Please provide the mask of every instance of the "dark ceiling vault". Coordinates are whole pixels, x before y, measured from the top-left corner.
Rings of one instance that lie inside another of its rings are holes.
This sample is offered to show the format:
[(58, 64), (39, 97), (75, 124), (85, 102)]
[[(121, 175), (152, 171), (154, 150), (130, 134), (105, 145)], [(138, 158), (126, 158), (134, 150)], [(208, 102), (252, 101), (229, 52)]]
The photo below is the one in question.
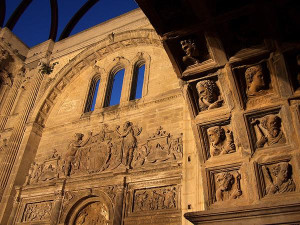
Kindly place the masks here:
[[(74, 15), (70, 20), (63, 30), (63, 31), (60, 36), (59, 40), (61, 40), (68, 37), (71, 33), (74, 28), (85, 14), (89, 11), (88, 10), (92, 8), (99, 0), (87, 0), (87, 1)], [(15, 26), (21, 17), (33, 0), (23, 0), (14, 11), (8, 20), (5, 26), (6, 27), (11, 30), (13, 30)], [(57, 0), (48, 0), (50, 1), (51, 11), (51, 24), (49, 34), (49, 39), (53, 40), (55, 41), (57, 36), (59, 19), (58, 21), (58, 12), (59, 10)], [(5, 21), (6, 9), (6, 0), (0, 0), (0, 26), (3, 27), (4, 19)]]

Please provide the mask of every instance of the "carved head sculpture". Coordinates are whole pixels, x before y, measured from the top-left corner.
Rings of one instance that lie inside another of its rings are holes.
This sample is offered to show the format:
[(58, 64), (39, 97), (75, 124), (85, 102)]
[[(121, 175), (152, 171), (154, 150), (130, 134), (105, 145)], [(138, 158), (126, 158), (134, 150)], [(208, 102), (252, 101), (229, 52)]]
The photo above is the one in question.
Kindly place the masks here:
[(217, 175), (217, 181), (219, 184), (219, 189), (225, 191), (229, 191), (232, 187), (232, 186), (234, 183), (234, 177), (231, 173), (227, 172), (224, 172)]
[(248, 68), (247, 69), (245, 72), (246, 81), (247, 85), (247, 90), (249, 95), (254, 95), (265, 88), (265, 78), (261, 65), (256, 65)]
[(198, 57), (199, 55), (199, 53), (197, 49), (196, 45), (194, 41), (190, 39), (186, 40), (184, 40), (180, 42), (183, 50), (186, 54), (187, 56), (194, 57)]
[(126, 121), (123, 126), (123, 129), (126, 130), (133, 125), (132, 124), (132, 123), (128, 121)]
[(272, 174), (277, 178), (277, 182), (285, 182), (289, 179), (290, 167), (288, 163), (287, 162), (283, 162), (278, 164), (272, 169)]
[(207, 128), (207, 132), (210, 142), (214, 144), (214, 145), (218, 145), (225, 140), (226, 136), (225, 134), (225, 130), (220, 126), (214, 126), (216, 127), (212, 127), (208, 129)]
[(209, 105), (210, 104), (218, 100), (219, 93), (219, 89), (215, 82), (211, 80), (201, 80), (196, 84), (196, 88), (199, 96), (199, 100), (203, 101), (205, 103), (206, 101)]
[(81, 141), (82, 140), (84, 135), (81, 133), (75, 133), (75, 138), (77, 141)]
[(9, 58), (9, 52), (4, 49), (1, 49), (0, 52), (0, 63), (1, 63)]
[(270, 136), (274, 138), (278, 136), (281, 130), (281, 118), (279, 116), (275, 115), (268, 115), (264, 117), (263, 117), (261, 121), (262, 127), (266, 129), (268, 132)]

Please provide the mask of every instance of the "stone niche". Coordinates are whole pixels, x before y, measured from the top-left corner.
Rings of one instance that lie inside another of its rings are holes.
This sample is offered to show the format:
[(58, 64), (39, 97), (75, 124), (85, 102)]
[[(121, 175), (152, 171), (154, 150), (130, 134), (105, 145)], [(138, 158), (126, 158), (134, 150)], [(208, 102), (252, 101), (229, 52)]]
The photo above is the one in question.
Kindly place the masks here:
[(293, 167), (289, 159), (280, 159), (282, 160), (268, 162), (264, 163), (256, 163), (255, 166), (256, 173), (258, 185), (259, 197), (262, 198), (264, 197), (269, 198), (274, 198), (274, 195), (279, 195), (296, 192), (296, 184), (293, 178), (294, 178), (293, 171)]
[(204, 113), (205, 112), (210, 113), (211, 111), (212, 110), (220, 108), (224, 106), (225, 102), (221, 88), (218, 80), (218, 76), (215, 74), (208, 76), (199, 80), (194, 81), (188, 84), (187, 90), (187, 94), (189, 98), (190, 104), (193, 107), (192, 111), (194, 115), (195, 116), (196, 116), (200, 113)]
[(200, 125), (199, 129), (200, 129), (202, 135), (203, 151), (204, 160), (212, 159), (216, 157), (221, 157), (222, 155), (231, 154), (236, 152), (236, 146), (234, 138), (234, 134), (232, 130), (232, 128), (230, 124), (230, 120), (225, 120), (227, 121), (222, 121), (209, 124), (206, 124)]
[(249, 132), (249, 136), (251, 145), (252, 153), (258, 150), (268, 149), (283, 146), (288, 144), (288, 142), (284, 126), (284, 122), (280, 112), (280, 108), (276, 108), (272, 110), (263, 111), (259, 111), (253, 114), (247, 114), (246, 117)]
[(243, 64), (234, 66), (233, 68), (233, 72), (239, 88), (241, 99), (244, 105), (248, 108), (261, 107), (265, 103), (271, 102), (268, 99), (274, 95), (274, 82), (272, 82), (273, 78), (273, 73), (271, 68), (271, 64), (268, 59), (262, 57), (259, 61), (255, 60), (249, 60)]
[(240, 169), (241, 164), (233, 164), (226, 167), (214, 168), (210, 168), (206, 171), (208, 178), (208, 199), (209, 197), (208, 204), (210, 206), (214, 206), (218, 207), (219, 206), (224, 207), (224, 205), (236, 205), (239, 200), (243, 199), (245, 195), (244, 190), (246, 188), (241, 185), (242, 176)]

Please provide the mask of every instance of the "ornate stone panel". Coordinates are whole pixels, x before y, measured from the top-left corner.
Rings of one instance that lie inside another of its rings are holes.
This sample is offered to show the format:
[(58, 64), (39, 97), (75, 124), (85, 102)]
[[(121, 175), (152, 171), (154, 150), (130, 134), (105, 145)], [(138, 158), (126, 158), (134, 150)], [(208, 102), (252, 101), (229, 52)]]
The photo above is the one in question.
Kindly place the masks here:
[(53, 202), (51, 201), (46, 201), (44, 202), (40, 202), (30, 203), (26, 204), (23, 214), (21, 222), (30, 222), (45, 221), (49, 221), (50, 219), (53, 206)]
[(274, 148), (275, 147), (285, 145), (287, 144), (286, 134), (285, 133), (282, 119), (280, 113), (280, 109), (276, 109), (260, 112), (254, 114), (246, 115), (250, 136), (251, 145), (253, 154), (257, 149), (262, 149), (270, 147)]
[(212, 157), (216, 157), (221, 156), (225, 154), (231, 154), (236, 152), (236, 145), (234, 139), (234, 135), (230, 124), (230, 120), (225, 120), (227, 121), (222, 121), (210, 124), (200, 125), (200, 128), (202, 136), (204, 146), (203, 147), (203, 156), (205, 157), (204, 161)]
[(230, 202), (235, 201), (238, 199), (243, 198), (243, 188), (245, 188), (241, 186), (241, 180), (243, 175), (240, 172), (240, 165), (231, 165), (230, 167), (226, 167), (207, 169), (207, 174), (209, 181), (208, 180), (209, 205), (214, 204), (226, 204), (226, 202)]
[(236, 66), (233, 69), (234, 74), (238, 84), (241, 95), (241, 99), (247, 107), (255, 107), (259, 106), (263, 103), (267, 103), (269, 98), (274, 94), (274, 82), (272, 82), (273, 73), (272, 73), (270, 60), (266, 59), (262, 59), (259, 61), (248, 61), (249, 64), (245, 64)]
[(138, 189), (134, 191), (132, 212), (151, 211), (155, 210), (174, 209), (178, 209), (178, 195), (177, 188), (174, 184), (173, 186), (160, 187), (156, 188), (142, 189)]
[(290, 192), (296, 192), (296, 184), (294, 180), (293, 171), (293, 167), (289, 159), (281, 159), (283, 160), (274, 161), (263, 163), (255, 163), (256, 176), (259, 194), (260, 198), (267, 197), (272, 197), (273, 195), (282, 194)]

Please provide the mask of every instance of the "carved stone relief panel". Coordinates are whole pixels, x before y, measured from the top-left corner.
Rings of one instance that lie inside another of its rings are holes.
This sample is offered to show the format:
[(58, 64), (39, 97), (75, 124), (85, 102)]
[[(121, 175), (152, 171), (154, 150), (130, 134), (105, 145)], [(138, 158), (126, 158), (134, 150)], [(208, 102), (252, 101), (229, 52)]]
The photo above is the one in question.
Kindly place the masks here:
[(53, 204), (53, 202), (51, 201), (46, 201), (48, 202), (29, 203), (25, 206), (24, 213), (23, 212), (22, 222), (26, 222), (45, 221), (50, 220)]
[(245, 116), (247, 117), (248, 125), (250, 132), (250, 136), (252, 148), (253, 153), (257, 149), (269, 147), (273, 147), (283, 145), (287, 143), (286, 137), (283, 126), (283, 122), (279, 112), (280, 112), (280, 109), (276, 109), (271, 111), (261, 112), (256, 114)]
[(210, 186), (208, 187), (209, 193), (209, 203), (211, 204), (215, 203), (222, 204), (226, 202), (230, 202), (243, 197), (243, 193), (241, 185), (241, 182), (242, 176), (239, 170), (240, 170), (240, 166), (238, 165), (239, 166), (234, 166), (226, 168), (216, 169), (209, 169), (207, 170), (209, 182), (208, 185)]
[(224, 101), (221, 94), (220, 89), (217, 84), (216, 77), (215, 79), (211, 78), (212, 79), (207, 79), (201, 80), (197, 82), (196, 86), (198, 101), (199, 110), (200, 112), (213, 109), (219, 108), (223, 106), (224, 102)]
[(64, 154), (59, 155), (56, 150), (46, 159), (41, 164), (35, 163), (32, 164), (25, 184), (32, 184), (57, 178), (97, 173), (105, 171), (141, 168), (147, 165), (157, 165), (166, 162), (173, 162), (180, 163), (182, 159), (183, 149), (182, 134), (174, 136), (167, 132), (160, 126), (154, 134), (148, 136), (146, 140), (142, 140), (138, 137), (141, 133), (143, 129), (128, 121), (123, 124), (122, 129), (119, 125), (114, 129), (109, 129), (105, 123), (101, 131), (95, 134), (89, 132), (86, 136), (81, 133), (76, 133), (71, 141), (70, 141)]
[(259, 194), (261, 198), (265, 196), (271, 196), (273, 195), (296, 191), (296, 185), (293, 179), (293, 167), (289, 161), (290, 160), (283, 160), (279, 161), (265, 163), (256, 163), (255, 165), (259, 190)]
[(270, 97), (274, 93), (274, 89), (271, 80), (271, 72), (270, 63), (265, 59), (260, 60), (262, 61), (257, 62), (249, 61), (249, 64), (233, 67), (233, 71), (236, 77), (238, 85), (240, 86), (240, 89), (242, 100), (247, 107), (258, 107), (267, 101), (266, 97)]
[(112, 223), (109, 223), (109, 210), (105, 204), (100, 202), (94, 202), (96, 203), (92, 203), (84, 207), (77, 215), (75, 220), (74, 225), (107, 225)]
[(62, 161), (56, 150), (54, 149), (52, 153), (40, 164), (35, 162), (32, 163), (27, 177), (26, 178), (25, 185), (34, 184), (41, 182), (50, 181), (63, 176), (62, 171)]
[(205, 150), (204, 155), (206, 160), (212, 157), (223, 156), (221, 155), (230, 154), (236, 152), (236, 146), (235, 144), (233, 132), (229, 120), (206, 125), (201, 125), (200, 127), (202, 132), (204, 147)]
[(160, 187), (156, 188), (140, 189), (134, 191), (132, 212), (152, 211), (155, 210), (176, 209), (178, 208), (178, 191), (176, 186), (172, 186)]
[(183, 152), (182, 133), (178, 136), (174, 136), (167, 132), (161, 127), (159, 127), (156, 132), (148, 137), (145, 144), (141, 144), (137, 150), (134, 155), (133, 164), (133, 168), (137, 168), (142, 167), (148, 165), (155, 165), (159, 163), (166, 162), (171, 162), (173, 161), (180, 162), (182, 158)]

